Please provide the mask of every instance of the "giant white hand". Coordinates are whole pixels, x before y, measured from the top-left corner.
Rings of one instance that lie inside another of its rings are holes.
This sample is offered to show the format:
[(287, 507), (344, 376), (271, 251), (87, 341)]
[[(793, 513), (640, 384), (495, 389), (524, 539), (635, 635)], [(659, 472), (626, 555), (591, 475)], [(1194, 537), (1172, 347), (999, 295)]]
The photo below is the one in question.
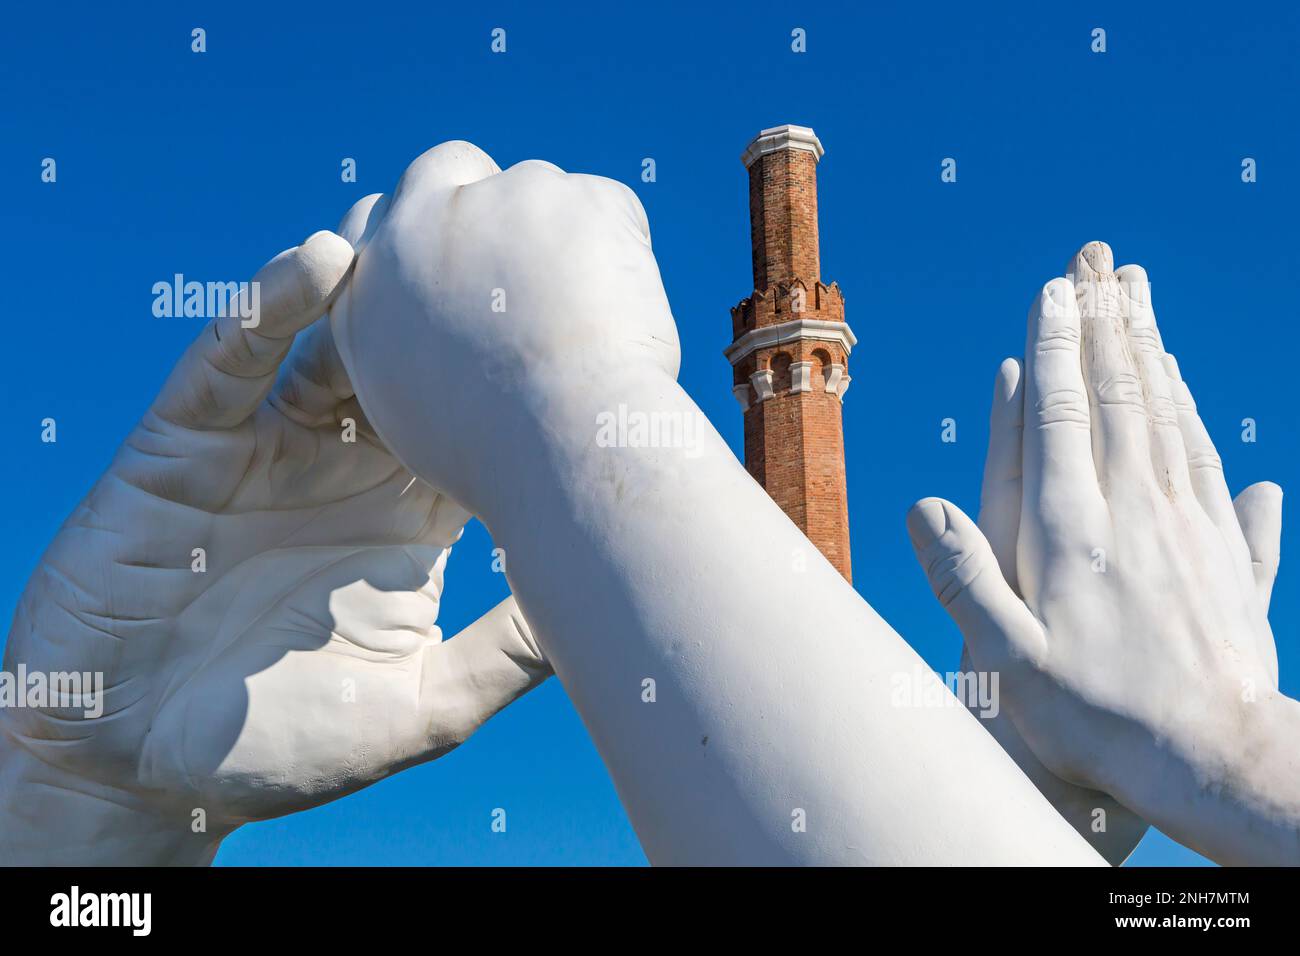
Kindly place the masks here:
[(463, 741), (481, 722), (551, 673), (511, 598), (446, 644), (436, 626), (445, 560), (468, 515), (459, 505), (407, 472), (369, 431), (322, 315), (347, 278), (354, 256), (349, 240), (319, 232), (260, 270), (261, 324), (244, 329), (238, 317), (212, 321), (185, 354), (154, 404), (43, 557), (22, 597), (5, 652), (7, 672), (100, 672), (105, 690), (101, 714), (87, 718), (85, 705), (0, 710), (6, 758), (0, 762), (0, 862), (200, 862), (210, 858), (222, 836), (242, 822), (301, 810), (365, 786), (402, 767), (439, 756)]
[(961, 628), (976, 669), (1001, 672), (1002, 705), (1038, 759), (1064, 780), (1108, 793), (1179, 840), (1223, 862), (1300, 861), (1300, 771), (1286, 740), (1299, 725), (1297, 704), (1277, 693), (1277, 655), (1266, 615), (1278, 554), (1281, 491), (1267, 482), (1247, 488), (1233, 505), (1220, 462), (1172, 357), (1163, 352), (1144, 271), (1134, 265), (1114, 272), (1109, 247), (1092, 242), (1075, 257), (1069, 278), (1050, 281), (1031, 311), (1023, 377), (1023, 393), (1022, 502), (1016, 535), (1001, 542), (1003, 566), (1015, 568), (1017, 590), (1001, 572), (990, 543), (958, 508), (940, 499), (923, 499), (908, 516), (909, 532), (934, 589)]

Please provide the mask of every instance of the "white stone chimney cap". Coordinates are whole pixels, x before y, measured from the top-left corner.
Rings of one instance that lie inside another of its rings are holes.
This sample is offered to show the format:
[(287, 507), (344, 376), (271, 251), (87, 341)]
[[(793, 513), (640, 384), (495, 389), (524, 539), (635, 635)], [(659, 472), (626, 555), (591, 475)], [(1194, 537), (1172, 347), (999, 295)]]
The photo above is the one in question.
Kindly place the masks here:
[(784, 149), (802, 149), (812, 152), (818, 161), (824, 154), (824, 148), (811, 128), (787, 124), (781, 126), (763, 129), (742, 154), (742, 161), (747, 169), (760, 157)]

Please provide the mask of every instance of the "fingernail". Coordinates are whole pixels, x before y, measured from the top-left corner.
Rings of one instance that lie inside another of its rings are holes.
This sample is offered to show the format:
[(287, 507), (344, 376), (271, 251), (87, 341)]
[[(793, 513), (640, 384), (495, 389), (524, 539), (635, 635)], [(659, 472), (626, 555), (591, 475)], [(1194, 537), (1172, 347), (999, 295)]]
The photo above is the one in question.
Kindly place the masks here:
[(1081, 253), (1094, 271), (1101, 275), (1110, 275), (1113, 271), (1113, 257), (1111, 249), (1107, 243), (1099, 241), (1092, 241), (1085, 245)]
[(1075, 299), (1075, 291), (1070, 281), (1065, 278), (1056, 278), (1047, 283), (1043, 289), (1043, 296), (1056, 306), (1060, 308), (1066, 308)]
[(947, 531), (946, 513), (943, 504), (939, 499), (929, 498), (917, 502), (910, 510), (907, 517), (907, 528), (914, 547), (919, 550), (929, 547)]
[(1107, 276), (1113, 273), (1113, 258), (1110, 247), (1105, 242), (1093, 241), (1084, 245), (1073, 258), (1067, 273), (1075, 278), (1077, 284), (1094, 273), (1100, 276)]

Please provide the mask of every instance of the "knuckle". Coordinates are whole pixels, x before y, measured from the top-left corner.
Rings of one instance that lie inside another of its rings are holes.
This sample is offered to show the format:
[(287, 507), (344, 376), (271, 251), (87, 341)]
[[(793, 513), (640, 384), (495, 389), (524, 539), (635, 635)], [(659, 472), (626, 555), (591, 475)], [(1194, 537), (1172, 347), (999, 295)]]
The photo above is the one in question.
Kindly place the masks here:
[(1078, 350), (1080, 342), (1080, 329), (1076, 326), (1065, 324), (1054, 324), (1049, 327), (1044, 327), (1037, 338), (1035, 346), (1035, 355), (1041, 357), (1057, 351), (1066, 351), (1073, 352)]
[(1143, 325), (1137, 326), (1131, 325), (1129, 329), (1129, 338), (1131, 346), (1136, 354), (1147, 356), (1157, 356), (1161, 353), (1160, 342), (1154, 326)]
[(1089, 404), (1086, 394), (1079, 389), (1063, 388), (1047, 392), (1036, 403), (1035, 410), (1039, 427), (1041, 428), (1053, 425), (1079, 425), (1087, 428), (1089, 422)]
[(927, 564), (927, 575), (934, 593), (943, 606), (948, 607), (970, 588), (983, 570), (986, 564), (984, 557), (979, 551), (965, 548), (955, 551), (945, 551), (934, 556)]
[(1098, 404), (1137, 407), (1145, 408), (1145, 399), (1140, 379), (1135, 373), (1125, 370), (1113, 374), (1099, 382), (1096, 387), (1096, 392)]
[(1177, 427), (1178, 408), (1170, 397), (1163, 395), (1152, 395), (1147, 404), (1148, 417), (1153, 426), (1164, 427)]
[(1194, 472), (1212, 472), (1223, 473), (1223, 467), (1221, 458), (1213, 448), (1202, 447), (1188, 449), (1188, 461), (1189, 469)]

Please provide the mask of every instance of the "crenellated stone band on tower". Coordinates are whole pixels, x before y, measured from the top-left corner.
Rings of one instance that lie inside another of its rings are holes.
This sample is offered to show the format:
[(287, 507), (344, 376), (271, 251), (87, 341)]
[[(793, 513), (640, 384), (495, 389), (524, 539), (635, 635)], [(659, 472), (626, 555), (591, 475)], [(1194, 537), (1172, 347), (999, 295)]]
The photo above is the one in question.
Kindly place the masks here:
[(762, 130), (741, 156), (748, 170), (754, 291), (732, 310), (733, 343), (724, 351), (734, 370), (733, 391), (744, 413), (745, 461), (748, 471), (839, 571), (851, 582), (851, 569), (841, 407), (850, 379), (846, 362), (856, 338), (844, 320), (843, 298), (837, 284), (824, 285), (820, 279), (816, 170), (824, 149), (811, 128), (788, 125)]

